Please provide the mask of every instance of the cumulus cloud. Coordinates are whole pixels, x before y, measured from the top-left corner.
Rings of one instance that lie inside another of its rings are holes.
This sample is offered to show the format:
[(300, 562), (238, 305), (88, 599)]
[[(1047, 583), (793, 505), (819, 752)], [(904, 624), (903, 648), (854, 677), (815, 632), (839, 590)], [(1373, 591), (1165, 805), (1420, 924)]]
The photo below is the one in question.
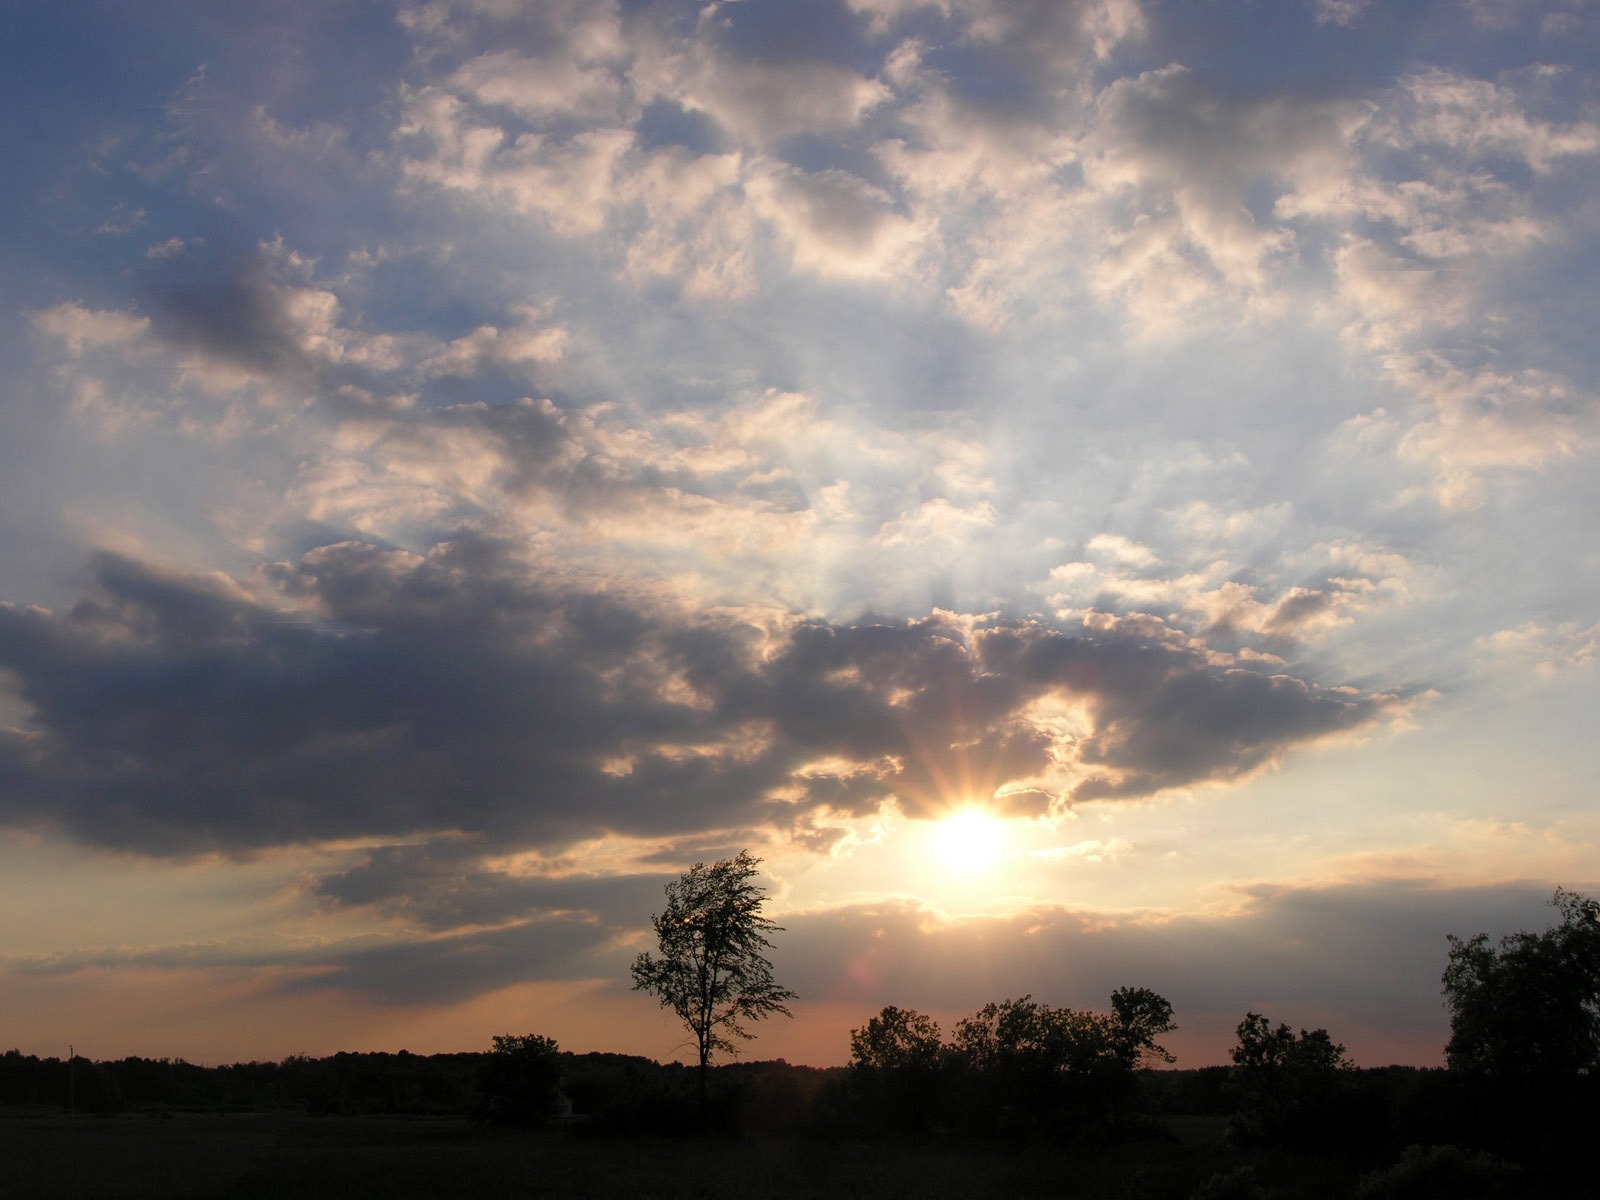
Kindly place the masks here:
[(94, 310), (74, 301), (67, 301), (33, 314), (33, 324), (38, 330), (61, 340), (70, 355), (78, 356), (87, 349), (103, 346), (126, 346), (141, 340), (150, 328), (149, 318), (112, 310)]
[(895, 212), (893, 200), (887, 193), (846, 172), (836, 170), (808, 173), (773, 165), (748, 180), (745, 187), (759, 210), (769, 217), (792, 246), (795, 266), (828, 275), (852, 276), (885, 273), (885, 267), (918, 236), (913, 224)]
[(1550, 677), (1566, 672), (1592, 667), (1600, 658), (1600, 624), (1586, 626), (1576, 622), (1565, 622), (1554, 625), (1531, 621), (1513, 628), (1501, 630), (1479, 639), (1479, 646), (1497, 666), (1516, 670), (1531, 669), (1541, 676)]
[(978, 45), (998, 47), (1038, 68), (1079, 71), (1087, 60), (1105, 58), (1120, 44), (1144, 35), (1147, 21), (1137, 0), (1090, 0), (1086, 3), (1065, 5), (1039, 0), (847, 0), (852, 9), (867, 16), (874, 31), (882, 35), (910, 16), (934, 14), (953, 24), (961, 39)]
[(187, 353), (182, 363), (188, 375), (208, 390), (224, 394), (246, 385), (286, 377), (300, 381), (344, 369), (390, 371), (403, 363), (400, 340), (389, 334), (367, 334), (347, 324), (339, 296), (315, 280), (313, 263), (277, 241), (234, 252), (209, 252), (205, 246), (185, 247), (151, 262), (146, 287), (157, 337)]
[(451, 81), (454, 87), (482, 104), (504, 106), (522, 118), (534, 121), (556, 117), (585, 122), (621, 122), (626, 116), (627, 93), (624, 82), (608, 64), (585, 65), (561, 54), (530, 58), (511, 51), (489, 51), (470, 60), (457, 70)]
[(1600, 150), (1600, 124), (1588, 119), (1562, 123), (1541, 120), (1528, 114), (1515, 90), (1488, 80), (1469, 78), (1436, 68), (1413, 73), (1400, 82), (1408, 104), (1389, 138), (1398, 143), (1437, 147), (1449, 153), (1475, 158), (1498, 154), (1520, 159), (1536, 172), (1547, 173), (1563, 158), (1592, 155)]
[[(1216, 646), (1244, 641), (1271, 657), (1308, 642), (1317, 642), (1371, 612), (1402, 605), (1409, 599), (1413, 567), (1402, 555), (1358, 544), (1332, 543), (1312, 547), (1271, 569), (1261, 562), (1246, 570), (1221, 557), (1178, 570), (1166, 567), (1148, 548), (1119, 535), (1098, 534), (1084, 545), (1092, 557), (1053, 567), (1041, 590), (1063, 616), (1101, 611), (1112, 613), (1157, 612), (1167, 621), (1193, 630)], [(1221, 520), (1215, 512), (1190, 508), (1178, 520), (1185, 532), (1248, 534), (1251, 522)], [(1272, 578), (1295, 580), (1273, 586)]]
[[(790, 821), (817, 807), (868, 812), (891, 799), (913, 814), (1036, 781), (1068, 800), (1131, 797), (1248, 774), (1299, 745), (1379, 722), (1393, 700), (1229, 665), (1160, 629), (1108, 623), (1076, 637), (1027, 623), (949, 620), (852, 625), (786, 620), (760, 627), (736, 618), (695, 617), (648, 597), (557, 589), (529, 580), (503, 545), (465, 537), (421, 556), (354, 543), (326, 546), (268, 573), (283, 598), (272, 606), (224, 580), (175, 577), (125, 559), (101, 558), (94, 591), (63, 615), (10, 608), (0, 611), (0, 653), (32, 715), (3, 740), (11, 820), (59, 823), (83, 840), (165, 853), (452, 831), (547, 847), (613, 832), (646, 836)], [(1028, 713), (1044, 697), (1077, 703), (1090, 714), (1086, 733), (1064, 736)]]
[(1115, 83), (1099, 97), (1096, 129), (1091, 138), (1086, 172), (1097, 188), (1126, 194), (1133, 213), (1120, 245), (1101, 267), (1106, 287), (1124, 287), (1139, 273), (1196, 253), (1225, 283), (1251, 294), (1262, 291), (1272, 262), (1295, 253), (1291, 231), (1249, 208), (1247, 194), (1265, 185), (1284, 192), (1314, 186), (1347, 170), (1349, 133), (1367, 117), (1364, 106), (1346, 101), (1238, 100), (1221, 94), (1212, 83), (1181, 67), (1169, 67)]
[(568, 339), (568, 332), (559, 326), (549, 324), (540, 310), (532, 306), (522, 306), (517, 314), (521, 319), (515, 327), (503, 328), (492, 325), (483, 325), (452, 341), (441, 351), (423, 360), (417, 367), (423, 374), (473, 376), (489, 368), (518, 368), (555, 362), (561, 358)]

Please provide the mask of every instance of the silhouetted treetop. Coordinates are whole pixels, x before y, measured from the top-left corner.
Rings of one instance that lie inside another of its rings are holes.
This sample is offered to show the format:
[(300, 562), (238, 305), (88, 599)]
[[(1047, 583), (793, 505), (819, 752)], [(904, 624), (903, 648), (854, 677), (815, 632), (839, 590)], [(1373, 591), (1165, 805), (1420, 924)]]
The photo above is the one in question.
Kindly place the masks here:
[(1442, 978), (1445, 1003), (1450, 1012), (1451, 1036), (1445, 1052), (1451, 1069), (1494, 1075), (1551, 1075), (1600, 1071), (1600, 901), (1558, 888), (1550, 902), (1560, 913), (1558, 924), (1542, 933), (1520, 932), (1507, 935), (1496, 946), (1481, 932), (1466, 940), (1449, 935), (1449, 961)]

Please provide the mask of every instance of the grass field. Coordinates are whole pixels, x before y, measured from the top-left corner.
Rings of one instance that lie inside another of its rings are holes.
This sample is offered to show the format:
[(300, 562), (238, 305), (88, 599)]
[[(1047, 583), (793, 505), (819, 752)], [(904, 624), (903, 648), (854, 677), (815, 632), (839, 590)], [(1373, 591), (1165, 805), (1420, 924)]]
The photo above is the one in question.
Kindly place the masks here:
[[(1092, 1149), (940, 1140), (919, 1143), (783, 1138), (625, 1138), (594, 1136), (579, 1130), (495, 1131), (475, 1128), (459, 1118), (323, 1117), (289, 1114), (183, 1114), (104, 1117), (12, 1114), (0, 1117), (1, 1195), (18, 1200), (265, 1198), (548, 1197), (621, 1198), (903, 1198), (907, 1200), (1043, 1197), (1122, 1200), (1189, 1200), (1193, 1197), (1330, 1200), (1355, 1194), (1364, 1164), (1271, 1151), (1240, 1154), (1224, 1143), (1220, 1118), (1176, 1118), (1149, 1140)], [(1484, 1193), (1525, 1197), (1571, 1194), (1570, 1186), (1543, 1188), (1525, 1174), (1514, 1191)], [(1227, 1176), (1242, 1169), (1250, 1175), (1247, 1185), (1222, 1186)]]
[[(430, 1118), (180, 1114), (168, 1115), (0, 1117), (0, 1162), (6, 1163), (5, 1195), (22, 1198), (245, 1197), (663, 1197), (745, 1198), (754, 1197), (1115, 1197), (1131, 1200), (1190, 1197), (1197, 1181), (1237, 1164), (1209, 1127), (1185, 1128), (1175, 1138), (1086, 1152), (1047, 1147), (1019, 1148), (984, 1144), (819, 1142), (803, 1138), (701, 1139), (617, 1139), (559, 1130), (520, 1133), (479, 1130), (458, 1119)], [(1279, 1195), (1347, 1196), (1355, 1176), (1339, 1167)]]

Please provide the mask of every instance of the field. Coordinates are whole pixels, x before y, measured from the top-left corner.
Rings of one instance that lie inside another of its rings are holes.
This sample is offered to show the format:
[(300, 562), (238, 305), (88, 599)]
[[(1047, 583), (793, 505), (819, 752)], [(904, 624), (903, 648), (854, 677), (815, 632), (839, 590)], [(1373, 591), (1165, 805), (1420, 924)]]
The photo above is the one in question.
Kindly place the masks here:
[(796, 1137), (618, 1138), (574, 1130), (490, 1131), (458, 1118), (278, 1114), (26, 1115), (13, 1112), (0, 1118), (0, 1158), (7, 1178), (0, 1194), (16, 1200), (97, 1200), (316, 1197), (341, 1200), (469, 1197), (696, 1198), (700, 1200), (881, 1197), (920, 1200), (1049, 1197), (1065, 1200), (1318, 1200), (1351, 1197), (1571, 1197), (1574, 1183), (1523, 1170), (1493, 1183), (1475, 1178), (1463, 1189), (1415, 1179), (1397, 1190), (1361, 1191), (1362, 1178), (1375, 1164), (1274, 1150), (1239, 1152), (1226, 1146), (1219, 1118), (1170, 1118), (1145, 1141), (1095, 1148), (951, 1141), (873, 1142)]
[[(1188, 1198), (1199, 1180), (1234, 1167), (1215, 1122), (1182, 1126), (1173, 1138), (1092, 1152), (988, 1145), (822, 1142), (802, 1138), (698, 1139), (617, 1139), (558, 1129), (522, 1133), (485, 1131), (451, 1118), (329, 1117), (277, 1114), (0, 1117), (0, 1161), (7, 1163), (6, 1195), (22, 1198), (265, 1197), (707, 1197), (1038, 1197)], [(1278, 1195), (1344, 1196), (1355, 1183), (1351, 1167), (1262, 1160), (1255, 1169)]]

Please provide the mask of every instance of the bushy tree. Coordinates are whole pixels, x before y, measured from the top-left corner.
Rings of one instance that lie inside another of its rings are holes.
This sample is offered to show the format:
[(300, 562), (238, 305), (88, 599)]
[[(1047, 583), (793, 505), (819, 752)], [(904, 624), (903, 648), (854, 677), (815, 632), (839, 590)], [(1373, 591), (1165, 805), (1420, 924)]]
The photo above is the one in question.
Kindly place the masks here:
[(877, 1017), (871, 1018), (863, 1028), (850, 1031), (851, 1067), (863, 1070), (906, 1070), (927, 1072), (937, 1068), (942, 1051), (940, 1026), (933, 1019), (915, 1010), (886, 1006)]
[(1125, 1111), (1132, 1096), (1136, 1070), (1150, 1060), (1172, 1061), (1155, 1039), (1174, 1028), (1170, 1003), (1149, 989), (1122, 988), (1113, 994), (1111, 1012), (1053, 1008), (1027, 997), (989, 1004), (957, 1024), (949, 1051), (953, 1064), (968, 1077), (967, 1091), (982, 1110), (992, 1114), (1000, 1126), (1014, 1128), (1057, 1126), (1073, 1119), (1114, 1117)]
[(959, 1021), (954, 1030), (951, 1048), (966, 1068), (977, 1072), (1026, 1074), (1034, 1072), (1052, 1073), (1061, 1065), (1064, 1037), (1054, 1010), (1025, 997), (988, 1003), (976, 1013)]
[(939, 1025), (932, 1018), (914, 1010), (888, 1006), (861, 1028), (851, 1030), (851, 1087), (858, 1107), (864, 1110), (867, 1123), (899, 1131), (920, 1129), (933, 1122), (943, 1101), (941, 1070), (944, 1053)]
[(1229, 1082), (1237, 1107), (1230, 1125), (1230, 1134), (1238, 1143), (1267, 1142), (1305, 1143), (1312, 1140), (1339, 1138), (1349, 1123), (1353, 1067), (1342, 1044), (1335, 1042), (1325, 1029), (1301, 1030), (1298, 1035), (1286, 1024), (1272, 1025), (1265, 1016), (1250, 1011), (1236, 1029), (1237, 1043), (1229, 1053), (1234, 1065)]
[(1334, 1042), (1326, 1029), (1301, 1030), (1298, 1037), (1287, 1024), (1279, 1024), (1275, 1029), (1265, 1016), (1250, 1011), (1236, 1029), (1237, 1043), (1230, 1051), (1230, 1057), (1236, 1068), (1248, 1075), (1319, 1076), (1351, 1067), (1342, 1044)]
[(1176, 1058), (1155, 1040), (1176, 1029), (1172, 1006), (1166, 999), (1149, 989), (1123, 987), (1111, 994), (1112, 1009), (1109, 1036), (1111, 1052), (1125, 1066), (1130, 1068), (1147, 1066), (1156, 1061), (1171, 1064)]
[(1483, 932), (1465, 940), (1450, 935), (1449, 960), (1441, 981), (1451, 1020), (1451, 1037), (1446, 1049), (1448, 1065), (1454, 1070), (1502, 1077), (1556, 1076), (1600, 1071), (1600, 901), (1558, 889), (1551, 902), (1561, 916), (1556, 926), (1541, 933), (1520, 932), (1503, 937), (1496, 947)]
[(956, 1027), (953, 1048), (971, 1067), (981, 1070), (1013, 1067), (1048, 1072), (1075, 1072), (1081, 1074), (1104, 1069), (1132, 1070), (1153, 1061), (1173, 1062), (1173, 1058), (1155, 1039), (1174, 1029), (1171, 1004), (1148, 988), (1120, 988), (1112, 994), (1110, 1013), (1055, 1008), (1035, 1002), (1029, 997), (987, 1005), (972, 1017), (964, 1018)]
[(659, 954), (641, 953), (632, 966), (633, 989), (653, 993), (684, 1022), (694, 1039), (698, 1057), (700, 1101), (704, 1109), (708, 1067), (714, 1052), (737, 1053), (732, 1037), (752, 1038), (744, 1023), (776, 1014), (791, 1015), (785, 1002), (795, 998), (795, 993), (776, 984), (766, 952), (773, 946), (767, 935), (782, 929), (760, 913), (766, 897), (763, 889), (753, 883), (760, 860), (744, 852), (709, 865), (700, 862), (665, 887), (666, 909), (653, 917)]
[(528, 1125), (551, 1120), (559, 1114), (561, 1102), (561, 1058), (556, 1042), (541, 1035), (507, 1035), (494, 1036), (491, 1051), (484, 1059), (479, 1079), (479, 1098), (473, 1117), (485, 1123), (501, 1125)]

